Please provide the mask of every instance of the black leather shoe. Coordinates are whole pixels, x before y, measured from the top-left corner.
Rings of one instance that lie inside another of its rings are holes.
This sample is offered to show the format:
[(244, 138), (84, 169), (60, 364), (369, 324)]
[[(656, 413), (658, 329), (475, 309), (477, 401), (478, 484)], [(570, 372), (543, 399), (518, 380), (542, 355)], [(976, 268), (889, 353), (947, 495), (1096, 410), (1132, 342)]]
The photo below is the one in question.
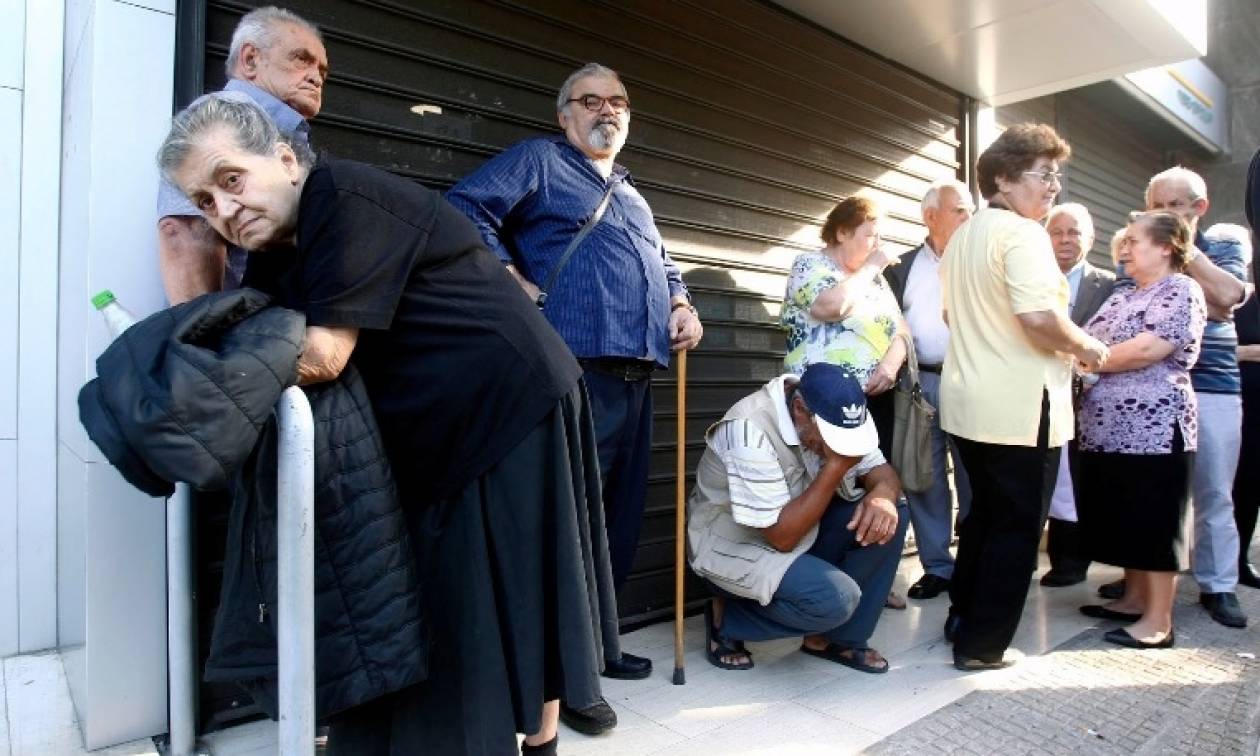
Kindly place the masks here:
[(1260, 588), (1260, 574), (1257, 574), (1255, 567), (1249, 562), (1244, 560), (1240, 562), (1239, 569), (1239, 584), (1251, 588)]
[(961, 617), (951, 612), (948, 616), (944, 625), (944, 638), (949, 644), (954, 642), (961, 624)]
[(560, 705), (559, 719), (572, 729), (587, 735), (597, 735), (612, 729), (617, 725), (617, 717), (615, 712), (607, 702), (601, 698), (599, 702), (583, 709), (575, 709), (570, 707), (562, 701)]
[(1059, 571), (1052, 569), (1040, 577), (1040, 584), (1045, 587), (1064, 587), (1078, 584), (1085, 581), (1087, 575), (1083, 572), (1075, 572), (1071, 573), (1064, 571)]
[(920, 600), (932, 599), (938, 596), (943, 592), (948, 590), (950, 583), (949, 579), (931, 574), (925, 574), (915, 583), (909, 589), (907, 594), (909, 598)]
[(1113, 610), (1101, 605), (1086, 605), (1079, 607), (1080, 613), (1088, 617), (1102, 619), (1130, 622), (1136, 622), (1141, 619), (1142, 614), (1129, 613)]
[(1123, 628), (1117, 628), (1104, 634), (1104, 640), (1126, 647), (1138, 649), (1165, 649), (1174, 647), (1175, 639), (1173, 631), (1169, 631), (1163, 640), (1155, 642), (1144, 642), (1135, 638)]
[(960, 671), (971, 672), (997, 670), (1008, 668), (1015, 664), (1015, 660), (1000, 659), (993, 661), (987, 661), (979, 659), (959, 656), (955, 655), (954, 660), (954, 667)]
[(1213, 620), (1227, 627), (1242, 628), (1247, 627), (1247, 617), (1242, 611), (1235, 594), (1231, 592), (1223, 592), (1219, 593), (1201, 593), (1200, 602), (1208, 611)]
[(623, 652), (619, 659), (605, 662), (605, 669), (601, 674), (605, 677), (614, 679), (635, 680), (648, 678), (652, 671), (652, 663), (650, 659)]
[(545, 743), (533, 746), (522, 742), (521, 751), (522, 756), (557, 756), (558, 735)]
[(1125, 582), (1123, 578), (1112, 582), (1104, 584), (1097, 589), (1097, 593), (1099, 597), (1110, 600), (1117, 600), (1123, 597), (1125, 589)]

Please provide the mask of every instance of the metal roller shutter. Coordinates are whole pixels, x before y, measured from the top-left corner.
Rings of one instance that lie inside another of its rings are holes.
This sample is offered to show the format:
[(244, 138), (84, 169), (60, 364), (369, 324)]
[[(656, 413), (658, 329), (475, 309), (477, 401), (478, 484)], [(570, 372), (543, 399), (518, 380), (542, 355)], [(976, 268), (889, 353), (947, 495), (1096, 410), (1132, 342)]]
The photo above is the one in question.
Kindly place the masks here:
[(1073, 148), (1073, 158), (1069, 163), (1069, 180), (1064, 200), (1078, 202), (1089, 208), (1096, 227), (1096, 242), (1089, 255), (1090, 264), (1114, 270), (1110, 254), (1110, 242), (1116, 230), (1126, 225), (1130, 211), (1145, 209), (1145, 187), (1151, 176), (1169, 166), (1164, 153), (1121, 124), (1100, 120), (1091, 107), (1078, 96), (1068, 92), (1057, 97), (1059, 119)]
[[(556, 131), (554, 92), (568, 72), (592, 59), (620, 70), (635, 106), (629, 143), (620, 158), (631, 170), (688, 282), (706, 325), (705, 341), (690, 361), (687, 453), (691, 469), (702, 451), (704, 429), (733, 402), (780, 372), (785, 336), (776, 326), (787, 268), (797, 253), (817, 248), (820, 221), (839, 198), (866, 188), (890, 211), (885, 236), (898, 249), (909, 249), (923, 238), (917, 203), (931, 180), (958, 175), (961, 99), (957, 93), (923, 80), (775, 7), (756, 0), (625, 0), (614, 2), (428, 0), (424, 3), (297, 0), (286, 5), (322, 26), (332, 65), (323, 111), (313, 124), (313, 143), (322, 150), (375, 164), (442, 190), (519, 139)], [(657, 379), (657, 412), (648, 508), (634, 574), (621, 597), (623, 622), (637, 622), (665, 615), (672, 601), (674, 425), (676, 418), (672, 373)], [(205, 89), (221, 87), (229, 36), (239, 16), (253, 4), (213, 1), (206, 5), (202, 57), (189, 68), (202, 72)], [(442, 114), (415, 115), (412, 106), (439, 105)]]

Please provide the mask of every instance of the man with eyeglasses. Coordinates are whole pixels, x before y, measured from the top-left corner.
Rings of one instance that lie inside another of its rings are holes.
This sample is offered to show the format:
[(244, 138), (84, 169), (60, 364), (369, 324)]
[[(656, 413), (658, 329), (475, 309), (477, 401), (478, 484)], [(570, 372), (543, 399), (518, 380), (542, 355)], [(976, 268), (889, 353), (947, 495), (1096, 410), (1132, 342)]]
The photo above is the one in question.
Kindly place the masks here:
[[(507, 149), (453, 187), (446, 197), (478, 226), (486, 242), (567, 343), (583, 367), (598, 439), (607, 532), (615, 586), (619, 592), (630, 570), (637, 546), (646, 496), (652, 420), (651, 374), (669, 365), (670, 352), (694, 348), (702, 337), (702, 326), (679, 271), (665, 249), (650, 208), (634, 186), (628, 171), (615, 161), (627, 138), (631, 107), (618, 73), (597, 63), (589, 63), (570, 74), (559, 90), (556, 106), (561, 135), (531, 139)], [(605, 702), (580, 711), (561, 703), (561, 719), (575, 729), (592, 735), (616, 726), (616, 715)], [(641, 680), (651, 674), (650, 660), (607, 648), (604, 677)]]
[[(1179, 165), (1152, 176), (1146, 191), (1147, 210), (1165, 210), (1181, 216), (1190, 226), (1198, 252), (1190, 261), (1186, 271), (1202, 288), (1209, 315), (1198, 360), (1189, 373), (1198, 400), (1199, 436), (1192, 480), (1194, 523), (1192, 571), (1200, 589), (1200, 602), (1216, 622), (1229, 627), (1244, 628), (1248, 623), (1235, 594), (1239, 578), (1240, 539), (1235, 519), (1232, 487), (1239, 459), (1242, 425), (1241, 376), (1236, 353), (1238, 340), (1232, 312), (1248, 298), (1244, 253), (1238, 240), (1224, 238), (1208, 240), (1197, 225), (1210, 208), (1204, 178)], [(1104, 585), (1099, 591), (1104, 597), (1117, 598), (1123, 595), (1122, 582)]]
[[(1046, 225), (1058, 267), (1069, 283), (1069, 314), (1073, 323), (1081, 327), (1094, 315), (1110, 295), (1115, 283), (1115, 274), (1092, 266), (1086, 258), (1095, 241), (1094, 223), (1087, 207), (1078, 203), (1064, 203), (1053, 207), (1047, 217)], [(1065, 447), (1061, 456), (1055, 487), (1051, 498), (1047, 534), (1047, 553), (1052, 568), (1040, 578), (1041, 585), (1048, 587), (1070, 586), (1084, 581), (1091, 561), (1085, 551), (1079, 528), (1069, 463), (1070, 447)]]

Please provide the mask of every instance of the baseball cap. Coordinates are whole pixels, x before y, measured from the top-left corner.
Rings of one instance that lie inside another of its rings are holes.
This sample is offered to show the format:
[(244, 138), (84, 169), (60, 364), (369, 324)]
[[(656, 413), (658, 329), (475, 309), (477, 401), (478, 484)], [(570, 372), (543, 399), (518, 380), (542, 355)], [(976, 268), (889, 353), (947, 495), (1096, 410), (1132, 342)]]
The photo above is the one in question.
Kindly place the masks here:
[(828, 447), (837, 454), (850, 457), (863, 457), (878, 447), (878, 434), (868, 412), (865, 393), (862, 385), (851, 371), (842, 367), (825, 363), (816, 363), (809, 366), (802, 375), (798, 387), (799, 394), (814, 414), (820, 433)]

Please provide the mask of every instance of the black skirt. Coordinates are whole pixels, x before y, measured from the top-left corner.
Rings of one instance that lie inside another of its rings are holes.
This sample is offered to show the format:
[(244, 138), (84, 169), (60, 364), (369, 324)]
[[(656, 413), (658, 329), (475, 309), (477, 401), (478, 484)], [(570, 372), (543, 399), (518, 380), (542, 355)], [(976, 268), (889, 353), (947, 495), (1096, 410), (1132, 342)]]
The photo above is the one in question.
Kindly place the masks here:
[(412, 514), (413, 531), (424, 577), (424, 592), (432, 634), (428, 681), (344, 713), (330, 723), (329, 754), (383, 754), (517, 754), (516, 734), (538, 731), (543, 701), (559, 698), (580, 709), (599, 701), (602, 660), (619, 656), (617, 619), (600, 494), (600, 482), (594, 426), (581, 384), (558, 402), (556, 409), (502, 460), (456, 495)]
[(1073, 481), (1079, 520), (1088, 555), (1094, 561), (1130, 569), (1167, 572), (1183, 570), (1183, 521), (1190, 497), (1194, 452), (1181, 451), (1181, 437), (1178, 431), (1174, 439), (1174, 453), (1143, 455), (1074, 450)]

